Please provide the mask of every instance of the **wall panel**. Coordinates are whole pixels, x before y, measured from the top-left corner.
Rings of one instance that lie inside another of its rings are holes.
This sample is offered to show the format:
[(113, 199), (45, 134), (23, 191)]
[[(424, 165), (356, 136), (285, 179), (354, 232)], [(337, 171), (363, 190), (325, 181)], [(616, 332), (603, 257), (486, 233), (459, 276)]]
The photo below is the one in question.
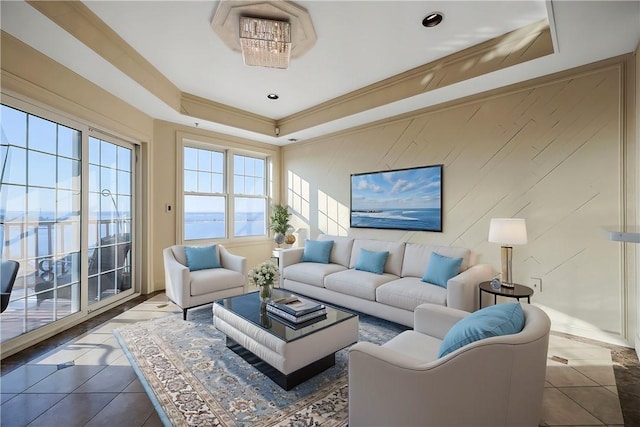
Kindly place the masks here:
[[(338, 208), (333, 220), (341, 234), (465, 246), (477, 252), (481, 262), (491, 263), (498, 272), (500, 264), (500, 246), (486, 242), (491, 217), (522, 217), (527, 219), (529, 244), (514, 248), (514, 276), (517, 282), (530, 285), (533, 277), (542, 278), (543, 291), (536, 289), (535, 301), (552, 315), (555, 328), (585, 335), (626, 338), (623, 261), (620, 245), (605, 238), (604, 228), (621, 227), (624, 218), (623, 155), (624, 138), (624, 71), (628, 58), (610, 61), (403, 116), (327, 137), (287, 147), (282, 152), (289, 186), (292, 176), (309, 187), (308, 214), (302, 215), (294, 207), (296, 227), (309, 228), (311, 237), (327, 231), (330, 223), (321, 211), (329, 198)], [(349, 229), (349, 178), (352, 173), (444, 163), (444, 229), (442, 233)], [(296, 192), (289, 190), (289, 199)]]

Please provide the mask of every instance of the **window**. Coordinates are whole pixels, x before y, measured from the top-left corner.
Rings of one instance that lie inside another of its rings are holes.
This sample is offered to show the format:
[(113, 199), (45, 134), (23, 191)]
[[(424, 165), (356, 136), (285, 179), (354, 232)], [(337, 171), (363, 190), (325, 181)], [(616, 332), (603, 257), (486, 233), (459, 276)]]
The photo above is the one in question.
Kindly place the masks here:
[(226, 234), (226, 195), (224, 191), (224, 153), (216, 151), (188, 147), (184, 147), (184, 236), (184, 240), (224, 238)]
[(266, 234), (266, 208), (267, 204), (265, 170), (265, 160), (241, 155), (234, 155), (234, 237), (251, 236), (260, 236)]
[[(184, 145), (183, 150), (183, 240), (218, 239), (226, 238), (231, 235), (235, 237), (266, 236), (267, 188), (266, 159), (257, 157), (232, 153), (228, 150), (218, 150)], [(229, 157), (232, 161), (228, 162)]]

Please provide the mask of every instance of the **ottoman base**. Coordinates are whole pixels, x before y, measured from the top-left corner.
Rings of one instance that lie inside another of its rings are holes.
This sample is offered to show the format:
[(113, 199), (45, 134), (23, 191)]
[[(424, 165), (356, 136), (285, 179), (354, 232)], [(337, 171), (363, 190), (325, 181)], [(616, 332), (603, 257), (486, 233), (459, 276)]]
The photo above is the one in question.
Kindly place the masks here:
[(285, 390), (289, 390), (314, 376), (335, 365), (335, 353), (332, 353), (312, 363), (289, 374), (285, 374), (270, 365), (232, 339), (227, 336), (226, 341), (226, 346), (262, 373), (268, 377)]

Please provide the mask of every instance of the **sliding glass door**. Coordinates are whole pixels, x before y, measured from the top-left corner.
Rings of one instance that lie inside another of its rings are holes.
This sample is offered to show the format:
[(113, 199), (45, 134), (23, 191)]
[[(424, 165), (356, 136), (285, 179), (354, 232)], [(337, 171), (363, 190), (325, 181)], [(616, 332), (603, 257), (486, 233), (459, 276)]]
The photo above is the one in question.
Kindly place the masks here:
[(1, 331), (3, 341), (43, 326), (80, 310), (81, 229), (80, 218), (81, 178), (81, 134), (78, 130), (2, 105), (2, 128), (1, 151), (2, 169), (0, 177), (0, 231), (2, 260), (17, 260), (20, 264), (19, 273), (12, 290), (8, 309), (2, 315)]
[(88, 288), (88, 301), (91, 305), (131, 288), (132, 210), (132, 170), (133, 150), (116, 144), (93, 137), (89, 137), (89, 196), (88, 245), (89, 249)]
[(10, 296), (9, 306), (0, 316), (0, 338), (4, 342), (75, 314), (88, 313), (91, 307), (98, 307), (132, 292), (133, 194), (135, 146), (111, 138), (92, 136), (88, 127), (39, 116), (3, 104), (0, 111), (1, 125), (0, 158), (0, 252), (2, 260), (16, 260), (21, 265)]

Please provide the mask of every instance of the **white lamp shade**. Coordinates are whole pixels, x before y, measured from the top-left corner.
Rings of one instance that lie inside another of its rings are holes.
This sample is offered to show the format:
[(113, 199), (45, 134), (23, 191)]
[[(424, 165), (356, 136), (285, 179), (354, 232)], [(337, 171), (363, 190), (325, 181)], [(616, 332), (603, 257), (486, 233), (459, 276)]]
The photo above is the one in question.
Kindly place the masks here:
[(518, 245), (527, 243), (527, 235), (525, 219), (515, 218), (492, 218), (490, 224), (488, 241), (494, 243), (499, 243), (505, 245)]

